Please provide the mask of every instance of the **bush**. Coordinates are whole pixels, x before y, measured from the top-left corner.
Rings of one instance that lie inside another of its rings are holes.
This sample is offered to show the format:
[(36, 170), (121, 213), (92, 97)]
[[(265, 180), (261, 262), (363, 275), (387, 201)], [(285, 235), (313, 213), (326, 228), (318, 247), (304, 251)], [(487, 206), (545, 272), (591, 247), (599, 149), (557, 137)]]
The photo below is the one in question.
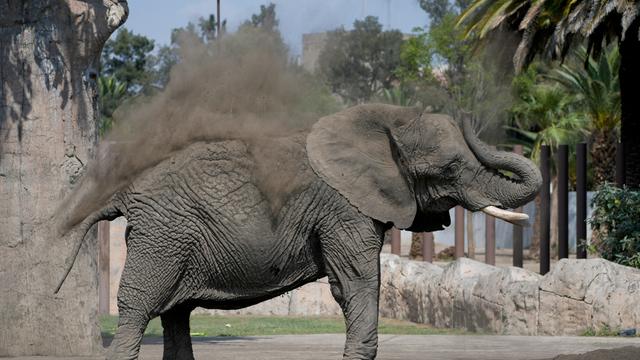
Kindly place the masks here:
[(596, 194), (592, 202), (594, 210), (589, 222), (594, 232), (591, 248), (600, 254), (602, 258), (624, 265), (640, 268), (640, 191), (632, 191), (626, 188), (621, 189), (609, 184), (604, 184)]

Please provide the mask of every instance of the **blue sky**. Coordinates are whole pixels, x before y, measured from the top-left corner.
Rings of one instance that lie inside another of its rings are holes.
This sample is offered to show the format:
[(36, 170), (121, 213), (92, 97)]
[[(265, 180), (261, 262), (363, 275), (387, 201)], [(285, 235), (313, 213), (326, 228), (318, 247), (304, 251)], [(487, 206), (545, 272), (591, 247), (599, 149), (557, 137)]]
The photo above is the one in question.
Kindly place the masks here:
[[(280, 24), (280, 29), (284, 38), (295, 56), (301, 53), (302, 34), (331, 30), (343, 25), (349, 29), (355, 20), (367, 15), (377, 16), (385, 28), (397, 29), (409, 34), (414, 27), (427, 25), (427, 14), (419, 7), (418, 0), (272, 0), (276, 5), (276, 11)], [(137, 33), (145, 35), (155, 40), (158, 45), (168, 43), (172, 29), (186, 25), (188, 22), (215, 12), (216, 0), (129, 0), (130, 15), (124, 26)], [(229, 30), (233, 31), (245, 20), (258, 11), (261, 4), (267, 4), (270, 0), (221, 0), (221, 8), (222, 18), (227, 20)]]

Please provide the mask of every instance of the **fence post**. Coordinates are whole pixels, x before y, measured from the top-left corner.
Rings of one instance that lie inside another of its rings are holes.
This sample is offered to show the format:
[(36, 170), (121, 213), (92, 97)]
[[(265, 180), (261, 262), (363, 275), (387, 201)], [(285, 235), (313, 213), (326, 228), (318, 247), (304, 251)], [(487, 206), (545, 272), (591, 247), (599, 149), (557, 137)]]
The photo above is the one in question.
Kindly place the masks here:
[(429, 262), (431, 263), (433, 262), (434, 244), (434, 236), (432, 232), (426, 232), (422, 233), (422, 253), (423, 261)]
[(459, 258), (464, 257), (464, 209), (460, 206), (456, 206), (455, 209), (455, 259)]
[(401, 234), (400, 230), (394, 227), (393, 227), (391, 231), (391, 253), (400, 256), (401, 254)]
[(485, 214), (485, 264), (495, 265), (495, 249), (496, 248), (495, 241), (495, 217)]
[(568, 145), (559, 145), (557, 153), (558, 179), (558, 213), (557, 217), (558, 221), (558, 255), (559, 259), (565, 258), (569, 257), (568, 221), (568, 180)]
[(98, 224), (98, 258), (99, 276), (98, 280), (99, 288), (99, 314), (109, 314), (110, 306), (109, 302), (110, 300), (110, 247), (110, 225), (109, 221), (100, 221)]
[[(523, 227), (519, 226), (512, 225), (512, 236), (513, 242), (512, 246), (513, 250), (513, 266), (518, 267), (523, 267)], [(522, 145), (515, 145), (513, 150), (515, 154), (522, 155), (523, 153), (523, 149)], [(523, 212), (523, 207), (519, 207), (514, 210), (517, 212)]]
[(616, 173), (615, 175), (616, 185), (621, 188), (625, 185), (625, 179), (626, 173), (625, 175), (624, 156), (624, 146), (622, 142), (616, 142)]
[(587, 210), (587, 143), (580, 143), (576, 145), (576, 257), (579, 259), (587, 259), (587, 253), (586, 248), (587, 228), (586, 218)]
[(540, 213), (540, 274), (545, 275), (550, 269), (550, 169), (549, 165), (550, 149), (548, 145), (542, 145), (540, 151), (540, 165), (542, 177), (542, 187), (540, 193), (541, 200)]

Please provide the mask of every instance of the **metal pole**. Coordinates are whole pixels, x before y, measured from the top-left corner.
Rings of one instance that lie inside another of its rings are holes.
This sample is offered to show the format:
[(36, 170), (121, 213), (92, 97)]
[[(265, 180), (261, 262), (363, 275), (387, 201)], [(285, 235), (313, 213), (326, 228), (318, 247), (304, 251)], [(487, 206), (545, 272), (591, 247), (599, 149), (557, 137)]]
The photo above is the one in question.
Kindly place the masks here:
[(485, 236), (486, 240), (485, 245), (485, 263), (492, 265), (495, 265), (495, 247), (496, 249), (495, 240), (495, 217), (485, 214)]
[(392, 231), (391, 236), (391, 253), (399, 256), (401, 255), (401, 234), (400, 230), (394, 227), (391, 231)]
[(616, 145), (616, 172), (615, 177), (616, 181), (616, 185), (621, 188), (625, 185), (625, 179), (624, 154), (624, 147), (623, 143), (619, 142)]
[(558, 213), (557, 217), (558, 221), (558, 255), (559, 259), (565, 258), (569, 257), (568, 221), (568, 169), (568, 145), (559, 145), (557, 153), (558, 177)]
[(547, 273), (550, 269), (550, 172), (549, 165), (550, 149), (548, 145), (542, 145), (540, 152), (540, 165), (542, 177), (542, 187), (540, 193), (541, 202), (540, 211), (541, 220), (540, 221), (540, 273), (543, 275)]
[(460, 206), (456, 206), (455, 209), (455, 259), (459, 258), (464, 257), (464, 209)]
[(579, 259), (586, 259), (587, 257), (586, 245), (587, 231), (586, 215), (587, 211), (587, 147), (586, 143), (579, 143), (576, 148), (576, 257)]
[(99, 314), (109, 314), (110, 303), (109, 305), (110, 297), (110, 271), (109, 267), (110, 261), (109, 247), (110, 233), (110, 225), (109, 221), (100, 221), (98, 224), (98, 246), (99, 288)]
[(217, 0), (217, 37), (220, 38), (221, 36), (221, 26), (220, 7), (220, 0)]
[[(512, 246), (513, 250), (513, 266), (523, 268), (523, 227), (519, 226), (512, 225), (512, 234), (513, 242)], [(523, 153), (523, 149), (522, 145), (515, 145), (513, 150), (515, 154), (522, 155)], [(517, 212), (523, 212), (523, 207), (519, 207), (514, 210)]]
[(422, 233), (422, 253), (423, 261), (429, 262), (433, 262), (434, 244), (434, 237), (433, 233), (429, 232), (424, 232), (426, 233)]

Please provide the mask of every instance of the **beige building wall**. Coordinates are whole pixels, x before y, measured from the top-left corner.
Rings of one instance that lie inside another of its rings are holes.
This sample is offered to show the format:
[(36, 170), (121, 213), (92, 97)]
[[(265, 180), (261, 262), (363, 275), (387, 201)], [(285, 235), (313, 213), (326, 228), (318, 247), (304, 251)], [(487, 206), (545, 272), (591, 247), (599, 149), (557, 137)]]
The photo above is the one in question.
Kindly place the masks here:
[(316, 71), (318, 67), (318, 61), (320, 54), (324, 47), (326, 43), (328, 37), (326, 32), (321, 33), (317, 33), (303, 34), (303, 41), (302, 64), (303, 68), (308, 71), (312, 73)]

